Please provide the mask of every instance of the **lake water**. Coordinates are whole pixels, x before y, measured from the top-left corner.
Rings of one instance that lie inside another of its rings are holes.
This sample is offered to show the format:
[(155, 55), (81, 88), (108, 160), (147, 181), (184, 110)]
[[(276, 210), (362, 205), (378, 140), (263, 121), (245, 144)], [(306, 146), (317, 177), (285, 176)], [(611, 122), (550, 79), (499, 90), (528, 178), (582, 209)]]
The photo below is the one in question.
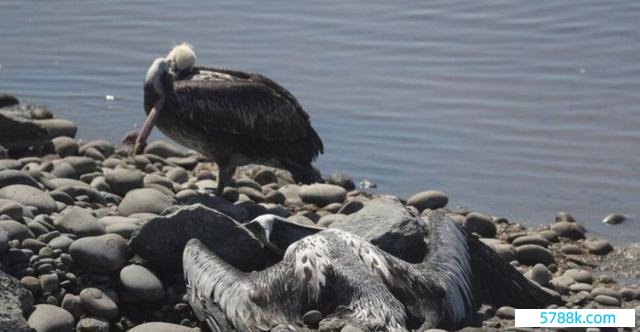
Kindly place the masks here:
[[(197, 48), (198, 63), (263, 73), (291, 90), (311, 116), (313, 124), (323, 139), (327, 150), (317, 163), (324, 173), (342, 170), (358, 180), (366, 178), (377, 182), (380, 191), (406, 196), (425, 189), (441, 189), (449, 194), (452, 206), (460, 205), (531, 225), (551, 221), (557, 211), (568, 210), (596, 234), (606, 234), (615, 241), (640, 241), (640, 197), (640, 1), (553, 0), (466, 1), (328, 1), (310, 2), (228, 1), (1, 0), (0, 5), (0, 90), (18, 95), (21, 99), (48, 105), (57, 116), (68, 118), (80, 125), (79, 138), (106, 138), (114, 142), (143, 122), (141, 83), (151, 60), (164, 55), (176, 42), (189, 41)], [(631, 219), (619, 226), (600, 225), (600, 220), (610, 212), (624, 213)]]

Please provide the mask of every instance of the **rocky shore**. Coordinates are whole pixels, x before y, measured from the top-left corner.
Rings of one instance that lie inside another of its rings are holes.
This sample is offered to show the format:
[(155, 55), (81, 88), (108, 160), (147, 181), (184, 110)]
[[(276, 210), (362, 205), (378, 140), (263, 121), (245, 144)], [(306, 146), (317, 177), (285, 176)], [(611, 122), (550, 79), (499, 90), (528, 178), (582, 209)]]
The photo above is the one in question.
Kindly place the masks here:
[[(423, 233), (416, 246), (414, 230), (398, 226), (394, 208), (380, 205), (380, 196), (358, 189), (347, 175), (337, 173), (328, 177), (325, 184), (298, 186), (286, 171), (254, 165), (243, 167), (235, 173), (233, 187), (227, 187), (222, 198), (213, 196), (216, 186), (217, 166), (194, 151), (184, 151), (162, 140), (150, 143), (140, 155), (130, 156), (130, 140), (118, 145), (104, 140), (85, 141), (75, 138), (77, 128), (71, 121), (55, 118), (46, 108), (19, 104), (15, 97), (0, 94), (0, 331), (130, 331), (139, 332), (208, 330), (195, 317), (188, 303), (180, 263), (184, 238), (200, 233), (204, 243), (216, 244), (223, 237), (236, 239), (243, 253), (255, 251), (255, 255), (239, 255), (233, 246), (226, 249), (226, 257), (249, 270), (265, 263), (260, 261), (262, 247), (252, 234), (240, 232), (236, 227), (208, 229), (203, 220), (246, 223), (263, 214), (274, 214), (301, 225), (325, 228), (340, 225), (394, 255), (409, 261), (418, 259)], [(637, 317), (640, 312), (640, 244), (615, 247), (605, 239), (591, 237), (585, 228), (568, 213), (561, 212), (547, 225), (530, 228), (503, 218), (449, 206), (447, 194), (431, 189), (400, 200), (405, 209), (417, 218), (441, 208), (468, 232), (473, 233), (526, 276), (562, 301), (565, 308), (635, 308)], [(513, 327), (514, 308), (483, 305), (479, 311), (480, 321), (462, 330), (505, 330)], [(314, 330), (323, 314), (309, 311), (303, 320)], [(365, 209), (373, 217), (351, 218)], [(623, 220), (619, 216), (612, 216), (612, 224)]]

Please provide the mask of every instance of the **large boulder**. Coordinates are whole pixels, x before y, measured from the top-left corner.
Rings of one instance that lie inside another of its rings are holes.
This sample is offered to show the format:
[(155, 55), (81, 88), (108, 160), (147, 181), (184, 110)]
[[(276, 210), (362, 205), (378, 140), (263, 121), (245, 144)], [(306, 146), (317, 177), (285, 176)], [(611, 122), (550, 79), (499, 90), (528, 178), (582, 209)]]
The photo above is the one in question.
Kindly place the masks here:
[(422, 260), (427, 251), (427, 247), (424, 239), (428, 229), (426, 223), (418, 217), (412, 215), (398, 199), (388, 196), (381, 196), (370, 201), (361, 210), (331, 224), (330, 228), (338, 228), (357, 235), (395, 256), (409, 262), (416, 263)]
[(257, 270), (265, 266), (266, 260), (263, 243), (255, 235), (242, 225), (221, 212), (208, 208), (200, 204), (178, 208), (174, 212), (148, 220), (140, 229), (133, 234), (129, 242), (129, 246), (138, 256), (163, 269), (176, 270), (180, 269), (182, 265), (182, 252), (187, 241), (193, 238), (197, 239), (227, 262), (239, 269), (245, 271)]
[(0, 270), (0, 331), (5, 331), (26, 332), (31, 330), (22, 314), (30, 310), (33, 305), (34, 301), (32, 293), (23, 287), (19, 281)]

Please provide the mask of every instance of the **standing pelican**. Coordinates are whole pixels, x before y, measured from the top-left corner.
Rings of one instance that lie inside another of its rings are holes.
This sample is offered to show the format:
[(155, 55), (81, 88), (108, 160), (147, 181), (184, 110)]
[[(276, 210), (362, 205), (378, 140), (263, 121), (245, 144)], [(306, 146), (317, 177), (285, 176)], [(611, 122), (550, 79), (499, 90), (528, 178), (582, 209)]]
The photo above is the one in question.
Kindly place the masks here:
[(181, 44), (173, 49), (166, 58), (157, 58), (147, 72), (144, 84), (144, 109), (148, 116), (138, 135), (134, 152), (145, 142), (155, 124), (162, 132), (180, 144), (196, 150), (215, 161), (219, 167), (218, 194), (229, 184), (237, 166), (252, 163), (265, 164), (288, 169), (296, 182), (309, 183), (321, 181), (320, 174), (311, 164), (323, 149), (322, 140), (311, 126), (308, 114), (304, 111), (294, 96), (281, 86), (262, 75), (229, 70), (195, 66), (196, 55), (189, 44)]

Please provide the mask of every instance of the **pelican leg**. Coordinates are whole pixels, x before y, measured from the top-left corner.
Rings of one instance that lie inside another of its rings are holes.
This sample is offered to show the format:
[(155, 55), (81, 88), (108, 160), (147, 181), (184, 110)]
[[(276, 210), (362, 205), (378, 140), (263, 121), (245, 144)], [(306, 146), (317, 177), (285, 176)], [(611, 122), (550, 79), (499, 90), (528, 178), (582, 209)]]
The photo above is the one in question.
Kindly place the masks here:
[(235, 172), (236, 167), (220, 167), (218, 177), (218, 181), (217, 196), (222, 197), (225, 186), (226, 187), (230, 185), (232, 181), (232, 177)]

